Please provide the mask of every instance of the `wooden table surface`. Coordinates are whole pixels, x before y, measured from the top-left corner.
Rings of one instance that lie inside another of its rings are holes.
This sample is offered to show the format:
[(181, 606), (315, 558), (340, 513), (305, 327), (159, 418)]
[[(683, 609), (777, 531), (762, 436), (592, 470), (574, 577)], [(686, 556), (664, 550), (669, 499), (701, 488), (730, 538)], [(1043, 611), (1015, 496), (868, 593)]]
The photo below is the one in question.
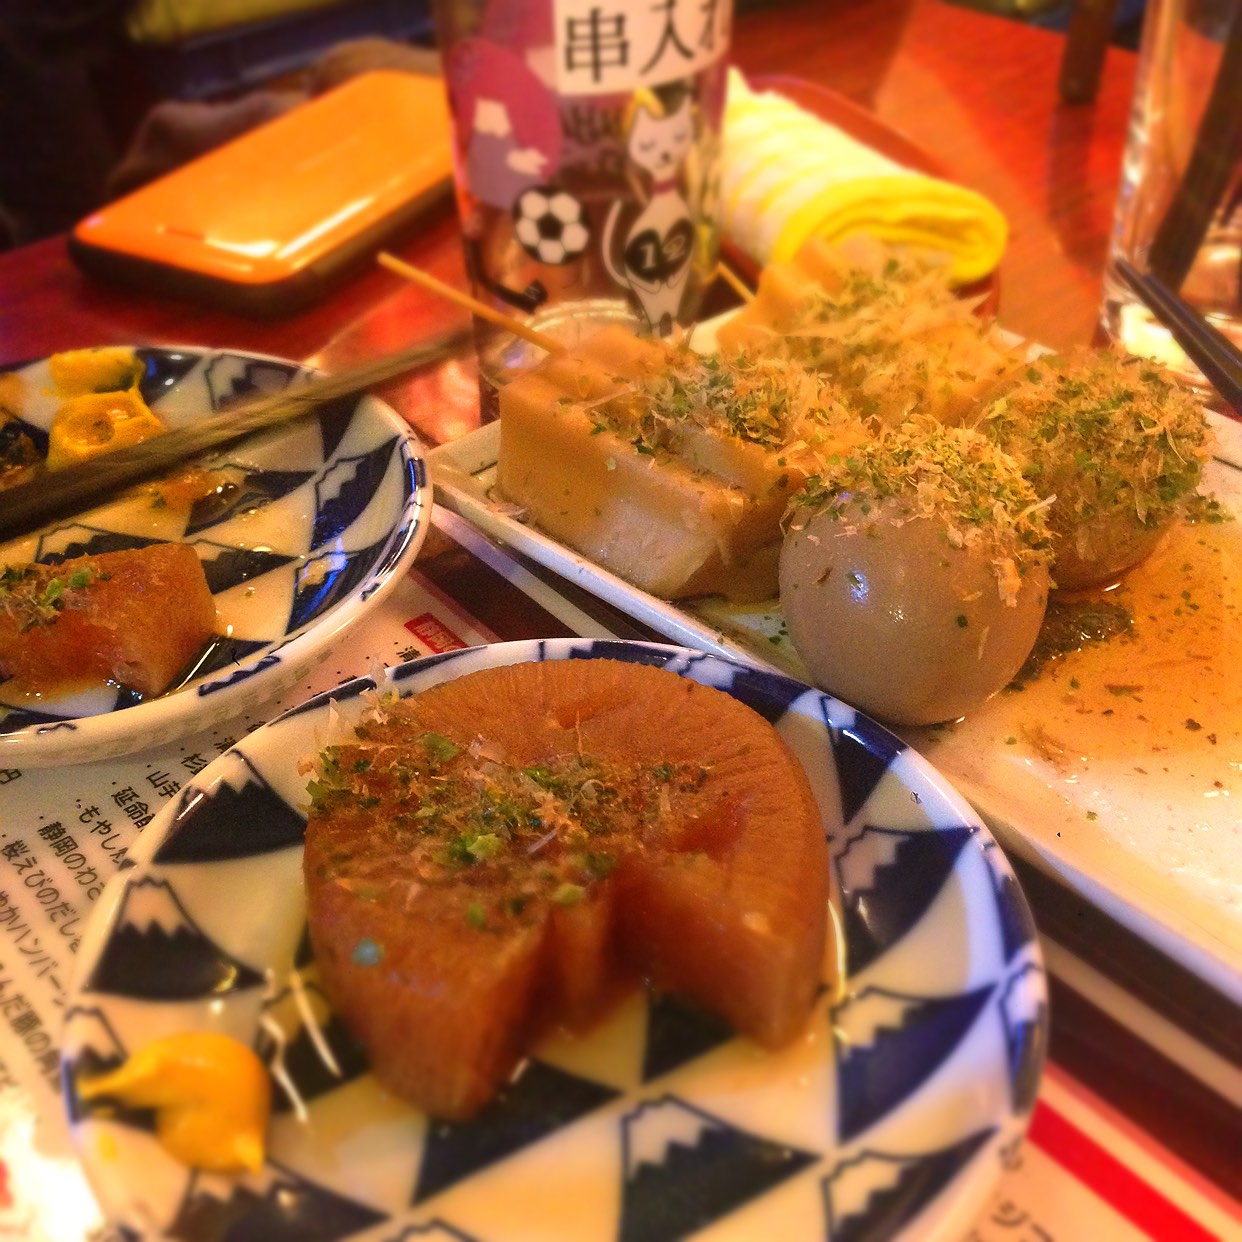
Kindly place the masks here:
[[(1088, 106), (1061, 105), (1056, 84), (1062, 40), (1059, 35), (930, 0), (799, 0), (739, 15), (733, 57), (746, 73), (798, 75), (840, 92), (916, 142), (962, 182), (987, 194), (1007, 216), (1013, 234), (1000, 271), (1000, 319), (1007, 328), (1058, 348), (1092, 339), (1134, 67), (1133, 55), (1110, 50), (1097, 99)], [(444, 320), (444, 307), (380, 269), (361, 274), (328, 302), (299, 315), (265, 323), (201, 309), (189, 303), (110, 287), (83, 276), (70, 264), (63, 239), (55, 238), (0, 256), (0, 365), (86, 344), (129, 343), (222, 346), (253, 349), (336, 367), (408, 341)], [(461, 286), (465, 280), (455, 219), (447, 203), (414, 237), (395, 248), (409, 261)], [(430, 410), (426, 382), (393, 386), (384, 393), (435, 443), (454, 437), (470, 427), (460, 399), (473, 383), (469, 380)]]
[[(1012, 237), (1000, 271), (1000, 320), (1007, 328), (1059, 348), (1092, 340), (1134, 69), (1131, 54), (1110, 50), (1094, 103), (1068, 107), (1058, 99), (1057, 78), (1063, 41), (1059, 35), (931, 0), (798, 0), (738, 16), (733, 57), (747, 73), (802, 76), (840, 92), (916, 142), (964, 183), (992, 197), (1011, 223)], [(0, 255), (0, 366), (75, 346), (111, 343), (176, 344), (254, 349), (336, 368), (443, 327), (445, 307), (378, 268), (362, 274), (325, 304), (294, 317), (265, 322), (243, 319), (94, 282), (72, 267), (61, 238)], [(1187, 1079), (1170, 1088), (1166, 1063), (1080, 996), (1054, 980), (1053, 1056), (1208, 1176), (1236, 1191), (1239, 1124), (1218, 1096)], [(567, 632), (474, 558), (454, 547), (427, 561), (427, 571), (445, 590), (503, 637), (550, 636)], [(383, 392), (434, 443), (469, 431), (477, 420), (477, 392), (469, 363)], [(461, 286), (464, 276), (455, 219), (448, 205), (396, 249), (411, 262)]]

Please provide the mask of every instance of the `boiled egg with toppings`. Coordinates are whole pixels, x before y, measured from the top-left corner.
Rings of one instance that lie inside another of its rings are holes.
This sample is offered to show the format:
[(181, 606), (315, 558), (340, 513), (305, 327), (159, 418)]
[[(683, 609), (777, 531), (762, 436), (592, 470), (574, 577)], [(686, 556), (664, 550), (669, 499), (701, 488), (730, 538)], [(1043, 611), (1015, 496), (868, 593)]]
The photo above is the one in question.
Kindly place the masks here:
[(955, 719), (981, 704), (1012, 680), (1032, 649), (1045, 612), (1049, 588), (1050, 542), (1042, 504), (1014, 461), (976, 431), (911, 424), (827, 465), (805, 488), (792, 508), (780, 562), (780, 600), (794, 646), (820, 687), (885, 722), (920, 726)]
[(1192, 393), (1148, 361), (1105, 351), (1080, 350), (1066, 356), (1048, 355), (1029, 362), (1019, 382), (987, 405), (978, 421), (978, 427), (1017, 460), (1026, 478), (1040, 494), (1054, 498), (1047, 515), (1055, 554), (1053, 577), (1057, 588), (1076, 589), (1109, 584), (1150, 555), (1164, 533), (1195, 496), (1211, 441), (1202, 407)]

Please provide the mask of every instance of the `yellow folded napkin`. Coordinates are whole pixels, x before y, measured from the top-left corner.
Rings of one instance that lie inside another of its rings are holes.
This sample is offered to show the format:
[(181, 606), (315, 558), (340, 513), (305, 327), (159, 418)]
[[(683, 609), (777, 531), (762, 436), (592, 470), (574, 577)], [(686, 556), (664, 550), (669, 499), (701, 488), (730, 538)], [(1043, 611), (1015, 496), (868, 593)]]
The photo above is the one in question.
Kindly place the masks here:
[(837, 243), (856, 233), (870, 234), (891, 245), (939, 252), (948, 255), (952, 280), (963, 285), (984, 277), (997, 267), (1009, 234), (1005, 217), (987, 198), (972, 190), (905, 168), (774, 92), (752, 92), (738, 72), (731, 72), (725, 113), (721, 186), (722, 224), (726, 236), (761, 264), (790, 259), (812, 235)]

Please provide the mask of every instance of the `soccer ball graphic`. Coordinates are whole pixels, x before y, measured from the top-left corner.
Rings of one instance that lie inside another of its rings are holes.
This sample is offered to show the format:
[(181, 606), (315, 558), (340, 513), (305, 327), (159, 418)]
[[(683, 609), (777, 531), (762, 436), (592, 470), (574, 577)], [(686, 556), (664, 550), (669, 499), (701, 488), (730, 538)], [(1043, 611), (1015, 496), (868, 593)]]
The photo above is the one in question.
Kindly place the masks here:
[(516, 235), (524, 250), (533, 258), (546, 265), (562, 265), (578, 257), (587, 249), (590, 239), (582, 204), (568, 192), (553, 186), (537, 186), (525, 190), (517, 199), (513, 208)]

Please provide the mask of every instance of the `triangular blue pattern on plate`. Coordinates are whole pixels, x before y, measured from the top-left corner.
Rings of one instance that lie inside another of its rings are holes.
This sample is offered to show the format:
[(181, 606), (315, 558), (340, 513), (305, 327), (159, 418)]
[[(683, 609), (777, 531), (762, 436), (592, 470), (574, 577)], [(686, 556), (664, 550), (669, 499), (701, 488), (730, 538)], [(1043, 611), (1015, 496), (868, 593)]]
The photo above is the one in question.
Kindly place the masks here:
[(1002, 989), (999, 1004), (1005, 1027), (1012, 1105), (1015, 1114), (1025, 1114), (1034, 1107), (1046, 1051), (1048, 1016), (1043, 970), (1037, 964), (1031, 963), (1013, 974)]
[(220, 524), (239, 514), (265, 506), (281, 499), (306, 483), (312, 476), (311, 472), (265, 470), (260, 472), (248, 471), (241, 482), (218, 493), (214, 492), (194, 502), (191, 507), (184, 534), (188, 536)]
[(968, 827), (921, 830), (889, 829), (868, 824), (851, 838), (835, 861), (842, 894), (842, 915), (849, 977), (860, 973), (906, 936), (931, 906), (951, 874), (972, 833)]
[(100, 1076), (117, 1068), (127, 1059), (127, 1053), (101, 1008), (94, 1006), (73, 1006), (66, 1015), (62, 1048), (61, 1066), (70, 1121), (75, 1124), (88, 1117), (100, 1115), (111, 1121), (152, 1132), (155, 1124), (155, 1110), (124, 1107), (105, 1099), (86, 1101), (79, 1096), (76, 1085), (79, 1079)]
[(382, 1242), (483, 1242), (475, 1235), (466, 1233), (437, 1218), (420, 1225), (408, 1225), (397, 1234), (385, 1238)]
[[(619, 1242), (674, 1242), (739, 1208), (815, 1162), (818, 1156), (740, 1129), (671, 1095), (641, 1104), (622, 1118), (623, 1181)], [(694, 1134), (693, 1142), (686, 1142), (686, 1134)]]
[[(822, 1182), (829, 1242), (886, 1242), (897, 1237), (967, 1164), (995, 1133), (986, 1129), (947, 1147), (930, 1152), (898, 1155), (867, 1151), (838, 1165)], [(859, 1196), (850, 1185), (853, 1178), (872, 1189), (861, 1206), (853, 1206)], [(884, 1172), (884, 1189), (875, 1189), (877, 1167)]]
[(837, 1048), (838, 1136), (842, 1143), (856, 1138), (919, 1090), (957, 1048), (993, 993), (992, 985), (947, 997), (920, 997), (869, 987), (832, 1009), (832, 1027)]
[(294, 556), (246, 548), (234, 548), (199, 540), (194, 545), (199, 554), (209, 588), (213, 595), (250, 581), (296, 560)]
[[(280, 663), (281, 659), (277, 649), (271, 651), (256, 662), (237, 668), (223, 676), (195, 685), (193, 692), (201, 697), (206, 697), (244, 682)], [(225, 662), (225, 668), (232, 662)], [(208, 653), (209, 660), (212, 653)]]
[(168, 881), (144, 877), (127, 886), (106, 943), (85, 985), (87, 990), (158, 1002), (206, 998), (264, 984), (263, 975), (216, 945), (189, 916)]
[[(335, 1242), (387, 1220), (387, 1215), (299, 1176), (291, 1170), (270, 1162), (259, 1176), (230, 1181), (193, 1178), (175, 1217), (167, 1230), (167, 1237), (186, 1242)], [(216, 1193), (216, 1188), (226, 1191), (226, 1198)]]
[(336, 552), (325, 552), (321, 556), (310, 558), (300, 572), (286, 631), (293, 632), (328, 610), (345, 597), (372, 572), (372, 564), (383, 547), (381, 542), (351, 553), (346, 557)]
[(280, 362), (276, 360), (243, 357), (219, 354), (209, 357), (204, 368), (204, 379), (213, 409), (218, 410), (224, 405), (248, 396), (281, 391), (289, 385), (302, 369), (295, 364)]
[(824, 705), (824, 721), (827, 728), (836, 765), (842, 803), (842, 819), (848, 825), (872, 796), (894, 758), (905, 749), (904, 743), (878, 725), (863, 717), (856, 718), (855, 723), (847, 728), (833, 727), (828, 719), (826, 699)]
[(155, 348), (137, 348), (134, 355), (143, 363), (143, 370), (138, 381), (139, 392), (148, 405), (153, 405), (189, 373), (201, 359), (202, 355), (196, 352), (174, 351)]
[(748, 705), (770, 723), (775, 724), (786, 714), (792, 703), (806, 693), (806, 687), (800, 683), (786, 677), (774, 675), (765, 671), (739, 665), (733, 669), (729, 683), (720, 687)]
[(999, 926), (1001, 930), (1004, 959), (1008, 963), (1020, 951), (1035, 940), (1037, 932), (1029, 907), (1016, 878), (1009, 869), (995, 842), (991, 841), (984, 844), (985, 856), (989, 863), (989, 871), (996, 896)]
[(409, 521), (395, 530), (387, 552), (378, 560), (373, 568), (374, 579), (362, 592), (362, 599), (368, 599), (381, 584), (384, 576), (392, 571), (402, 554), (402, 548), (406, 544), (409, 531), (417, 524), (422, 506), (416, 506)]
[(649, 1002), (642, 1076), (644, 1082), (663, 1075), (735, 1038), (735, 1033), (725, 1021), (689, 1002), (667, 993), (652, 995)]
[(65, 728), (75, 728), (70, 718), (43, 712), (37, 712), (21, 709), (10, 709), (0, 719), (0, 734), (14, 732), (28, 727), (59, 724)]
[[(306, 1025), (299, 1025), (294, 1035), (286, 1028), (282, 1060), (288, 1077), (303, 1103), (307, 1104), (358, 1079), (369, 1072), (369, 1063), (362, 1047), (347, 1029), (338, 1015), (329, 1011), (326, 1001), (317, 985), (310, 983), (304, 985), (305, 991), (316, 999), (327, 1017), (319, 1026), (318, 1034), (335, 1062), (335, 1070), (326, 1062)], [(275, 1114), (289, 1112), (295, 1105), (277, 1078), (273, 1083), (272, 1109)], [(259, 1055), (270, 1064), (277, 1044), (261, 1026), (256, 1046)], [(283, 993), (264, 1008), (270, 1013), (275, 1006), (286, 999), (288, 993)]]
[(213, 639), (195, 661), (193, 667), (193, 678), (210, 677), (246, 662), (250, 656), (271, 645), (269, 640), (250, 640), (235, 638), (218, 637)]
[(322, 448), (322, 459), (327, 461), (335, 455), (352, 422), (359, 403), (359, 398), (355, 395), (339, 397), (333, 401), (322, 404), (316, 411), (316, 417), (320, 427)]
[(316, 509), (310, 548), (314, 550), (342, 536), (368, 507), (378, 492), (400, 440), (395, 436), (364, 454), (336, 460), (315, 484)]
[(375, 683), (369, 678), (356, 678), (330, 690), (323, 692), (283, 713), (281, 719), (290, 718), (320, 709), (328, 701), (345, 702), (367, 692), (375, 689)]
[[(34, 559), (44, 564), (55, 564), (78, 557), (144, 548), (163, 541), (156, 539), (124, 533), (99, 530), (75, 525), (56, 529), (40, 537)], [(74, 531), (82, 532), (77, 537), (73, 536)]]
[(252, 857), (303, 845), (306, 818), (280, 796), (243, 755), (235, 752), (229, 774), (207, 788), (196, 786), (181, 791), (173, 822), (153, 858), (157, 864), (218, 862)]
[(397, 686), (414, 677), (421, 677), (429, 670), (471, 654), (471, 648), (461, 648), (426, 656), (394, 667), (390, 675), (393, 686)]
[(411, 1204), (417, 1204), (480, 1170), (544, 1138), (619, 1096), (617, 1089), (579, 1077), (537, 1060), (530, 1060), (518, 1079), (504, 1088), (498, 1097), (473, 1119), (463, 1123), (429, 1121), (422, 1160)]
[[(642, 664), (662, 667), (668, 663), (668, 653), (641, 643), (628, 643), (610, 640), (587, 640), (580, 646), (573, 646), (566, 658), (577, 659), (608, 658), (624, 662)], [(538, 658), (544, 659), (542, 652)], [(693, 663), (693, 657), (688, 662)]]

